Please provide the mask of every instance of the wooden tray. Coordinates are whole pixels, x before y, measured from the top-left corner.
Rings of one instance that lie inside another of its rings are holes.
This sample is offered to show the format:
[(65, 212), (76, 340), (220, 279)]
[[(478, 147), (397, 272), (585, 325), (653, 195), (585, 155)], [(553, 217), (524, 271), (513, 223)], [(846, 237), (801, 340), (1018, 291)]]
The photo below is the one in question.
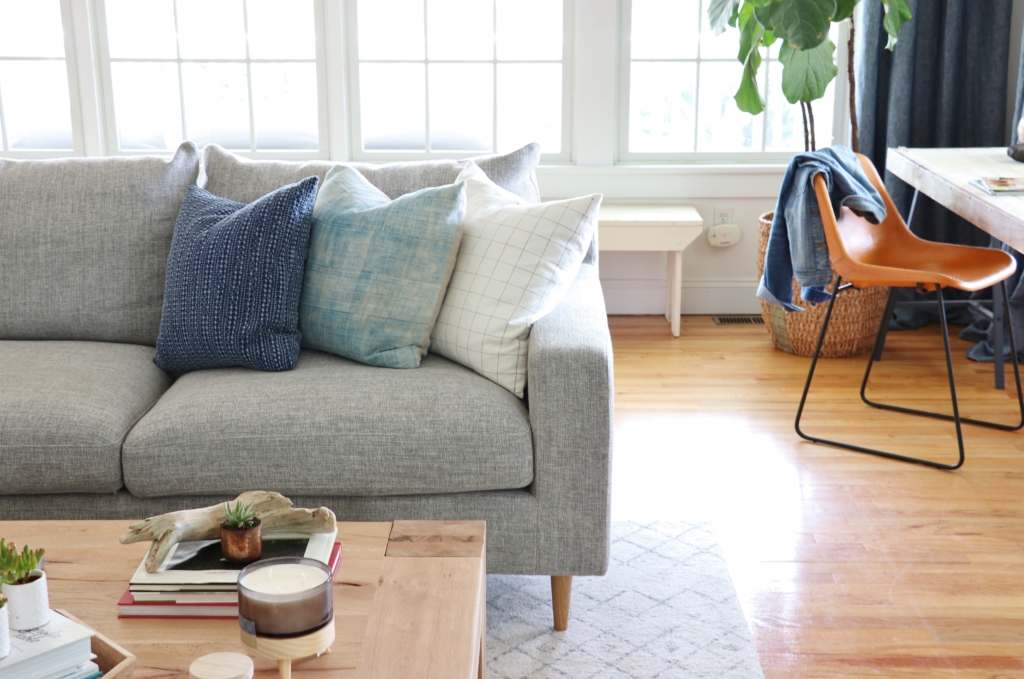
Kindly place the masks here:
[[(97, 631), (92, 639), (92, 652), (97, 656), (95, 661), (104, 674), (102, 679), (131, 679), (136, 661), (135, 656)], [(71, 620), (88, 628), (92, 628), (65, 610), (55, 609), (58, 613)]]

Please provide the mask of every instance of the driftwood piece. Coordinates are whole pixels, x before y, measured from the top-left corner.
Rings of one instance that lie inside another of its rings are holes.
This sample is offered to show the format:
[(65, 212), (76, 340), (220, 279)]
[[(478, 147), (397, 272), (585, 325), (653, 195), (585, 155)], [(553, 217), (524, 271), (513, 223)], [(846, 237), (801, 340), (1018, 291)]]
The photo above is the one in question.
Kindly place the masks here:
[[(184, 541), (217, 539), (220, 535), (220, 525), (226, 518), (224, 503), (208, 507), (174, 512), (153, 517), (134, 525), (119, 538), (122, 545), (148, 540), (152, 541), (145, 563), (147, 572), (155, 572), (175, 544)], [(248, 491), (238, 496), (237, 500), (245, 504), (252, 503), (265, 531), (276, 530), (289, 530), (308, 533), (328, 533), (334, 531), (336, 524), (335, 514), (325, 506), (314, 510), (293, 508), (292, 501), (277, 492), (259, 491)]]

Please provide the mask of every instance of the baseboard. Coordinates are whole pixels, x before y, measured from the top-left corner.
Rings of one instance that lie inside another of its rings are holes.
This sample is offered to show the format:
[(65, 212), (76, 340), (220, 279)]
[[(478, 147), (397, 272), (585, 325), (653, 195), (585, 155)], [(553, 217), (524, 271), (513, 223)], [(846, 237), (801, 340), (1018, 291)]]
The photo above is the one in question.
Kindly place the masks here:
[[(751, 314), (760, 313), (760, 305), (756, 297), (757, 279), (738, 278), (724, 279), (683, 280), (682, 288), (681, 313), (685, 315), (724, 314)], [(663, 279), (601, 279), (608, 313), (612, 315), (663, 315), (665, 311), (665, 287)]]

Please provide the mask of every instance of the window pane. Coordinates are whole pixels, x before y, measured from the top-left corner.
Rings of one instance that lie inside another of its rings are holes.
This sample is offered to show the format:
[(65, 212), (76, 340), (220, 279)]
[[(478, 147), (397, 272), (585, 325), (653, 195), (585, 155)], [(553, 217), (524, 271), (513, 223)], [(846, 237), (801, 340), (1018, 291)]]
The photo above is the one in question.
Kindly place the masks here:
[(427, 0), (428, 59), (451, 60), (492, 60), (494, 55), (494, 20), (492, 3), (479, 0)]
[(250, 57), (254, 59), (315, 59), (315, 42), (314, 13), (312, 0), (290, 0), (286, 3), (276, 0), (248, 0), (247, 13)]
[(774, 61), (768, 64), (768, 77), (765, 114), (766, 118), (765, 151), (802, 151), (804, 147), (802, 121), (802, 117), (799, 104), (789, 104), (782, 91), (781, 84), (782, 64)]
[(560, 60), (562, 56), (563, 25), (562, 20), (562, 0), (497, 0), (496, 5), (497, 10), (496, 23), (497, 58), (503, 60)]
[(0, 100), (2, 104), (9, 146), (13, 149), (73, 149), (73, 143), (66, 66), (63, 60), (48, 61), (0, 61)]
[(246, 39), (243, 7), (242, 0), (177, 0), (178, 27), (181, 57), (188, 59), (244, 59), (246, 55)]
[(700, 9), (698, 0), (633, 0), (632, 4), (630, 49), (632, 59), (692, 59), (697, 57), (699, 17)]
[(0, 56), (17, 57), (64, 57), (63, 27), (58, 0), (0, 0)]
[(318, 149), (318, 111), (316, 66), (312, 63), (293, 63), (271, 64), (254, 63), (251, 67), (256, 138), (257, 149)]
[(205, 64), (185, 63), (182, 68), (186, 131), (189, 139), (201, 147), (214, 142), (228, 149), (250, 150), (248, 91), (245, 65), (231, 63)]
[(690, 152), (694, 151), (695, 131), (695, 111), (697, 67), (695, 63), (641, 63), (632, 63), (630, 74), (629, 151), (641, 153), (674, 152)]
[(173, 149), (182, 141), (181, 114), (177, 65), (172, 63), (138, 63), (113, 62), (111, 66), (115, 114), (120, 145), (120, 149)]
[(561, 153), (562, 64), (498, 64), (498, 152), (513, 150), (531, 142), (539, 142), (543, 153)]
[(710, 22), (707, 13), (707, 3), (704, 3), (704, 8), (701, 13), (700, 58), (705, 59), (736, 59), (739, 51), (739, 32), (732, 28), (728, 29), (720, 35), (716, 37), (710, 26)]
[(385, 2), (378, 0), (359, 0), (357, 7), (358, 42), (360, 60), (404, 60), (424, 58), (424, 21), (422, 0), (392, 0)]
[(106, 19), (109, 50), (111, 58), (131, 58), (136, 59), (159, 58), (175, 59), (177, 54), (173, 0), (107, 0), (104, 4)]
[[(739, 111), (733, 97), (739, 85), (743, 66), (737, 62), (705, 62), (700, 65), (700, 83), (698, 99), (698, 119), (697, 152), (720, 152), (761, 151), (762, 119)], [(762, 69), (760, 86), (763, 95), (764, 89), (764, 70)]]
[(424, 66), (420, 64), (387, 64), (365, 63), (360, 65), (360, 82), (361, 124), (364, 150), (425, 150), (425, 117), (426, 95)]
[(431, 150), (491, 150), (493, 143), (493, 65), (488, 64), (433, 64), (429, 65), (430, 96)]

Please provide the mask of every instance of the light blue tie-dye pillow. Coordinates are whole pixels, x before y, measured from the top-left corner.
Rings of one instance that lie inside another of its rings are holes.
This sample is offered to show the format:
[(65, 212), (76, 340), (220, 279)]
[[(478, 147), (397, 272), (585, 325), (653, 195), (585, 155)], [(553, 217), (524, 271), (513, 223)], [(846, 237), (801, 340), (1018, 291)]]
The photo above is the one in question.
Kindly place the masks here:
[(302, 347), (330, 352), (371, 365), (394, 368), (417, 368), (430, 343), (430, 336), (453, 270), (461, 236), (460, 226), (465, 212), (465, 183), (425, 189), (391, 200), (351, 167), (338, 166), (327, 174), (316, 200), (299, 313)]

